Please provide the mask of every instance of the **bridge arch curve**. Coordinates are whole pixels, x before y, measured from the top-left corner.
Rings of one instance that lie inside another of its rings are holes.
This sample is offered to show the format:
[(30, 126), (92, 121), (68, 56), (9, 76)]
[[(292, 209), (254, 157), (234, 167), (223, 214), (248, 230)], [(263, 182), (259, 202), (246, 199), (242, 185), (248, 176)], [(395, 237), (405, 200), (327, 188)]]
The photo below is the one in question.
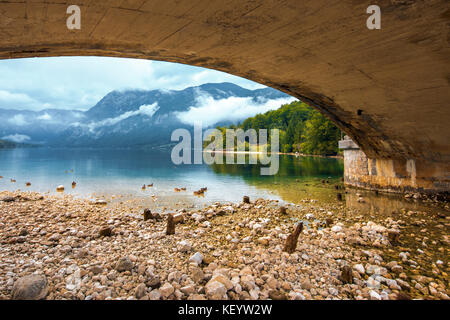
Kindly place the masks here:
[[(366, 28), (367, 10), (372, 1), (286, 0), (110, 0), (101, 1), (77, 0), (67, 3), (40, 1), (0, 1), (0, 59), (58, 56), (109, 56), (148, 59), (175, 62), (215, 69), (246, 78), (283, 91), (312, 105), (336, 123), (362, 150), (369, 159), (356, 164), (365, 167), (348, 177), (348, 183), (361, 186), (386, 186), (392, 189), (415, 189), (448, 191), (450, 187), (450, 45), (450, 10), (445, 0), (415, 1), (379, 0), (383, 20), (379, 31)], [(81, 9), (81, 30), (70, 30), (66, 27), (67, 7), (76, 3)]]

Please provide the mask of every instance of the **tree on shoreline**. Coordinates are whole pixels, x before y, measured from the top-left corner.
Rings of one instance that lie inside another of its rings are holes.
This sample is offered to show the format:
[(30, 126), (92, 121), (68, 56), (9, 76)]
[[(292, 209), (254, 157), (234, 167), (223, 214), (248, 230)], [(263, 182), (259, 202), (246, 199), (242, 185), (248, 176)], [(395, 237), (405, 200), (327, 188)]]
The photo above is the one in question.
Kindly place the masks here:
[[(280, 151), (285, 153), (294, 152), (316, 155), (335, 155), (339, 153), (338, 144), (341, 134), (340, 130), (330, 121), (324, 116), (305, 103), (300, 101), (296, 101), (289, 104), (282, 105), (279, 109), (270, 111), (248, 118), (238, 125), (234, 125), (227, 127), (217, 127), (223, 134), (225, 138), (225, 130), (240, 128), (245, 131), (249, 129), (255, 129), (259, 135), (259, 130), (264, 129), (279, 129), (280, 147)], [(225, 148), (225, 141), (216, 141), (216, 145)], [(204, 145), (207, 146), (209, 143), (206, 138)], [(246, 151), (248, 148), (248, 143), (246, 143)]]

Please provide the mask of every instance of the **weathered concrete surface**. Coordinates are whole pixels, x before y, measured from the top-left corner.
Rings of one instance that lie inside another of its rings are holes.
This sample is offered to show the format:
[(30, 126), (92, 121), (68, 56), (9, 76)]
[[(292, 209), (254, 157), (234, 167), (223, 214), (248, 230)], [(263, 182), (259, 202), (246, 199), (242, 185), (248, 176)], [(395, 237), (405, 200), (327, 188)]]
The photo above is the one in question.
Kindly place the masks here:
[(443, 200), (450, 199), (450, 163), (439, 162), (435, 162), (423, 160), (383, 159), (374, 159), (368, 158), (364, 152), (351, 140), (347, 138), (339, 142), (339, 147), (344, 150), (344, 180), (346, 185), (367, 189), (399, 193), (410, 192), (418, 192), (430, 194), (439, 194)]
[[(178, 62), (220, 70), (256, 81), (281, 90), (312, 104), (334, 121), (355, 141), (370, 158), (411, 159), (445, 163), (450, 161), (450, 89), (449, 9), (447, 0), (382, 0), (378, 1), (344, 0), (335, 1), (325, 0), (126, 0), (24, 1), (0, 0), (0, 58), (8, 58), (74, 55), (92, 55), (130, 57)], [(382, 11), (382, 30), (368, 30), (366, 26), (366, 8), (373, 3), (379, 4)], [(81, 30), (67, 30), (66, 25), (68, 4), (80, 5), (82, 13)]]

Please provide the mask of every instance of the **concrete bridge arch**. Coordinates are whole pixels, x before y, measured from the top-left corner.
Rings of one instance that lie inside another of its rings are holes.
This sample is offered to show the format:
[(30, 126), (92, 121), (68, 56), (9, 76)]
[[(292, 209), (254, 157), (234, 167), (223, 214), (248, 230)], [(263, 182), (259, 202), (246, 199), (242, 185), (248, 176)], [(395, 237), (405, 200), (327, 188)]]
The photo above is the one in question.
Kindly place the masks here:
[[(342, 0), (336, 1), (322, 0), (104, 0), (47, 1), (43, 0), (0, 0), (0, 59), (78, 55), (127, 57), (177, 62), (220, 70), (276, 88), (311, 104), (337, 124), (365, 152), (355, 151), (355, 145), (343, 144), (352, 155), (346, 165), (346, 180), (349, 184), (397, 191), (414, 190), (430, 192), (448, 192), (450, 188), (450, 86), (450, 10), (446, 0), (382, 0), (376, 1)], [(366, 27), (367, 7), (377, 3), (381, 9), (381, 30), (370, 30)], [(81, 30), (70, 30), (66, 28), (67, 7), (74, 4), (81, 8)]]

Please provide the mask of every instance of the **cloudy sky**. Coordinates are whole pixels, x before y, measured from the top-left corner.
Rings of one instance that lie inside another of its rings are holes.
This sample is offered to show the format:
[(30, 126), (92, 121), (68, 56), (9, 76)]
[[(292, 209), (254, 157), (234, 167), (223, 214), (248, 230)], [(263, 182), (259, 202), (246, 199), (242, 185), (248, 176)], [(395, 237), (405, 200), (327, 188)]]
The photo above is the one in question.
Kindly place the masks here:
[(55, 58), (41, 58), (0, 60), (0, 108), (12, 109), (40, 110), (49, 108), (86, 110), (94, 105), (109, 92), (114, 90), (135, 89), (168, 89), (177, 90), (210, 82), (231, 82), (249, 89), (263, 88), (263, 86), (254, 82), (217, 71), (178, 64), (145, 60), (97, 57), (59, 57)]

